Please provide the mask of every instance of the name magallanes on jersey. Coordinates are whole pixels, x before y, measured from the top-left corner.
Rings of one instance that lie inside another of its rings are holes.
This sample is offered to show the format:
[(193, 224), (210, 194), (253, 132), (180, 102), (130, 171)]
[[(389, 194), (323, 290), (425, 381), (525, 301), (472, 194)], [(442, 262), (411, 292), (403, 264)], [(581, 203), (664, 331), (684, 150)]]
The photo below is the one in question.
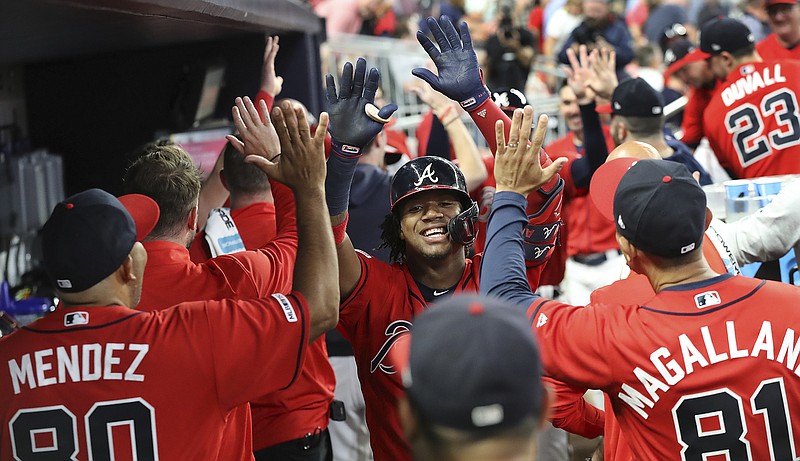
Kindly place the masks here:
[(19, 394), (23, 385), (30, 389), (69, 382), (78, 382), (104, 380), (118, 380), (140, 382), (144, 381), (144, 375), (136, 372), (149, 350), (149, 344), (94, 343), (81, 345), (59, 346), (55, 348), (39, 350), (8, 361), (8, 368), (15, 395)]
[[(681, 334), (678, 338), (680, 350), (673, 351), (661, 346), (650, 354), (650, 360), (657, 373), (655, 376), (639, 367), (632, 370), (639, 382), (622, 384), (618, 397), (645, 419), (649, 418), (646, 408), (653, 408), (663, 394), (687, 376), (701, 369), (720, 362), (749, 357), (756, 358), (760, 357), (781, 363), (800, 377), (800, 365), (798, 361), (800, 354), (800, 338), (791, 327), (781, 331), (773, 332), (771, 321), (763, 321), (757, 338), (753, 341), (737, 341), (735, 321), (726, 321), (726, 330), (723, 336), (713, 338), (708, 326), (700, 327), (701, 342), (691, 340), (687, 334)], [(727, 344), (726, 348), (716, 349), (715, 344)]]
[(725, 106), (729, 107), (737, 101), (755, 92), (760, 89), (768, 87), (777, 83), (781, 83), (786, 82), (786, 78), (781, 74), (781, 64), (765, 67), (758, 71), (755, 68), (752, 64), (746, 64), (740, 67), (740, 72), (743, 76), (729, 84), (726, 84), (721, 91), (721, 97)]

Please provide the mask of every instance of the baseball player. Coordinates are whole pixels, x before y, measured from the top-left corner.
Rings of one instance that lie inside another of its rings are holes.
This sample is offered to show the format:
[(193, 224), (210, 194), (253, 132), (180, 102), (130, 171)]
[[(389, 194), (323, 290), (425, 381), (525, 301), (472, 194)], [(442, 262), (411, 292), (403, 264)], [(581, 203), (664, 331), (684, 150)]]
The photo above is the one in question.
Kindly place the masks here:
[[(193, 239), (192, 208), (198, 190), (191, 161), (180, 151), (162, 149), (136, 160), (126, 173), (125, 188), (127, 192), (140, 192), (155, 199), (164, 211), (157, 225), (143, 243), (148, 253), (147, 267), (140, 310), (159, 310), (181, 302), (198, 300), (231, 298), (246, 299), (262, 297), (273, 291), (286, 291), (291, 281), (297, 242), (293, 193), (285, 186), (272, 180), (277, 213), (278, 236), (254, 251), (245, 251), (219, 256), (198, 264), (191, 261), (184, 243)], [(252, 452), (295, 439), (303, 439), (295, 445), (307, 444), (304, 454), (330, 451), (327, 442), (328, 409), (332, 398), (334, 378), (328, 362), (323, 339), (319, 339), (309, 348), (308, 361), (295, 385), (283, 392), (266, 396), (257, 402), (258, 410), (253, 412), (253, 434), (238, 430), (251, 419), (249, 406), (242, 407), (230, 421), (230, 429), (239, 439), (226, 436), (224, 448), (231, 458), (250, 457)], [(248, 153), (265, 152), (272, 157), (276, 154), (271, 143), (278, 140), (278, 133), (267, 115), (262, 123), (252, 101), (238, 99), (234, 120), (245, 144), (238, 140), (230, 141)], [(307, 411), (291, 414), (285, 402), (302, 400)], [(288, 103), (274, 114), (282, 120), (296, 115)], [(267, 113), (263, 101), (262, 112)]]
[(756, 44), (756, 50), (763, 60), (771, 60), (800, 59), (800, 47), (797, 46), (800, 41), (800, 7), (795, 0), (765, 0), (763, 5), (767, 13), (767, 21), (772, 31), (768, 36)]
[(797, 95), (800, 91), (800, 63), (792, 60), (764, 62), (754, 50), (753, 37), (745, 25), (733, 19), (724, 18), (710, 21), (702, 28), (700, 49), (708, 55), (709, 65), (716, 76), (724, 81), (708, 105), (704, 117), (704, 132), (721, 165), (734, 177), (747, 178), (769, 175), (800, 173), (800, 115)]
[[(0, 417), (4, 429), (0, 438), (0, 459), (249, 459), (253, 456), (234, 458), (224, 455), (222, 436), (235, 409), (257, 397), (291, 385), (304, 361), (307, 344), (337, 322), (338, 284), (331, 266), (337, 264), (323, 193), (324, 169), (323, 128), (311, 139), (307, 129), (289, 121), (285, 134), (297, 142), (287, 143), (280, 163), (259, 162), (271, 177), (284, 181), (298, 193), (298, 233), (302, 243), (297, 251), (296, 276), (291, 292), (267, 295), (252, 300), (198, 301), (155, 312), (133, 311), (140, 298), (147, 254), (140, 241), (159, 220), (156, 202), (142, 195), (125, 196), (122, 201), (150, 224), (137, 229), (128, 211), (118, 199), (97, 189), (82, 192), (58, 204), (42, 230), (43, 263), (61, 301), (57, 311), (0, 340), (0, 356), (5, 372), (0, 384)], [(249, 434), (249, 421), (242, 429)]]
[(673, 75), (688, 87), (687, 95), (688, 100), (684, 110), (680, 128), (682, 133), (680, 140), (693, 149), (697, 147), (704, 136), (703, 127), (703, 114), (717, 87), (720, 83), (711, 71), (705, 60), (708, 57), (688, 40), (682, 39), (672, 44), (666, 51), (664, 55), (664, 63), (667, 67), (664, 73), (665, 84)]
[[(574, 307), (532, 295), (525, 275), (519, 232), (524, 221), (524, 194), (548, 178), (537, 165), (535, 152), (499, 148), (496, 168), (498, 191), (489, 226), (489, 238), (483, 267), (481, 292), (510, 300), (528, 308), (528, 316), (540, 342), (546, 372), (566, 381), (604, 389), (637, 460), (704, 459), (714, 454), (736, 460), (795, 459), (798, 436), (792, 429), (792, 418), (800, 408), (800, 380), (795, 373), (797, 347), (793, 328), (798, 319), (792, 307), (800, 292), (797, 287), (714, 272), (701, 255), (706, 217), (705, 195), (684, 165), (656, 160), (640, 160), (627, 169), (600, 169), (592, 180), (607, 184), (603, 189), (612, 201), (618, 238), (630, 268), (646, 276), (656, 294), (646, 301), (617, 299), (613, 303)], [(526, 176), (510, 173), (531, 170)], [(541, 119), (537, 131), (545, 131)], [(757, 306), (770, 305), (769, 311)], [(669, 227), (670, 233), (658, 232)]]
[[(386, 264), (354, 249), (346, 234), (349, 185), (360, 150), (374, 137), (394, 110), (394, 105), (370, 109), (379, 76), (376, 70), (366, 71), (366, 62), (360, 59), (354, 67), (346, 63), (337, 91), (332, 75), (327, 76), (327, 92), (332, 122), (330, 129), (334, 151), (329, 159), (326, 191), (339, 258), (339, 274), (342, 299), (339, 330), (352, 342), (365, 401), (373, 451), (376, 460), (410, 460), (410, 452), (397, 421), (396, 405), (403, 388), (389, 353), (398, 340), (411, 331), (414, 317), (433, 303), (463, 292), (477, 292), (480, 255), (466, 260), (464, 250), (473, 239), (477, 206), (470, 200), (463, 175), (450, 161), (434, 156), (419, 157), (405, 164), (394, 176), (391, 186), (391, 213), (384, 222), (383, 235), (395, 263)], [(557, 176), (552, 187), (533, 194), (539, 207), (534, 210), (528, 230), (529, 274), (535, 281), (554, 245), (562, 186)], [(455, 79), (464, 73), (450, 66), (450, 73), (442, 72), (442, 59), (436, 59), (440, 72), (432, 86), (437, 89), (445, 85), (452, 91), (458, 91), (474, 104), (461, 104), (469, 110), (477, 109), (493, 122), (504, 116), (480, 81), (474, 51), (461, 49), (463, 43), (470, 44), (466, 26), (462, 24), (458, 55), (472, 66), (466, 88)], [(457, 58), (438, 23), (431, 18), (428, 22), (441, 47), (447, 41), (450, 58), (437, 51), (444, 60)], [(458, 36), (450, 22), (442, 21), (448, 34)]]

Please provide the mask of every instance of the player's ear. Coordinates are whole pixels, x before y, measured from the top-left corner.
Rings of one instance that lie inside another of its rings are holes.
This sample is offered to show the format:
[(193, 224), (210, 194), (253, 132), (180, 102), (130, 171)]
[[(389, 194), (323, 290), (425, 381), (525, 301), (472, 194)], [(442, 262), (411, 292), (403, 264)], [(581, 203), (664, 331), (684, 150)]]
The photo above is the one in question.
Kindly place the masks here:
[(198, 205), (195, 205), (188, 214), (186, 224), (187, 227), (193, 230), (197, 230), (198, 216)]
[(710, 209), (707, 206), (706, 210), (705, 221), (705, 229), (708, 229), (713, 218), (713, 215)]
[(223, 169), (219, 171), (219, 173), (220, 181), (224, 188), (230, 192), (230, 190), (228, 186), (227, 180), (224, 169)]
[(133, 249), (126, 258), (116, 272), (124, 284), (128, 283), (136, 278), (134, 271), (134, 254)]

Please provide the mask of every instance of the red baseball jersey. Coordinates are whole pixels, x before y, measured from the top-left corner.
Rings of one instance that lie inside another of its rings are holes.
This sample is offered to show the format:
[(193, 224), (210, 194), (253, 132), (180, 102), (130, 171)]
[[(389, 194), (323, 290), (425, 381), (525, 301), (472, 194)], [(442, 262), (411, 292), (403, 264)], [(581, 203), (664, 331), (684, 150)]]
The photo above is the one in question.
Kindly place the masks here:
[(768, 61), (780, 61), (790, 59), (796, 60), (800, 59), (800, 46), (795, 46), (791, 49), (787, 48), (780, 44), (775, 33), (772, 33), (758, 43), (756, 45), (756, 50), (763, 60)]
[(794, 61), (773, 62), (748, 62), (734, 69), (719, 87), (705, 111), (704, 120), (704, 132), (721, 165), (735, 177), (750, 178), (762, 176), (800, 173), (800, 113), (798, 109), (798, 95), (800, 91), (800, 62)]
[[(370, 433), (370, 441), (376, 461), (411, 461), (410, 449), (402, 434), (397, 415), (397, 401), (404, 391), (400, 376), (389, 356), (389, 350), (411, 332), (414, 318), (428, 307), (417, 285), (405, 265), (388, 264), (357, 251), (361, 266), (361, 276), (354, 291), (341, 305), (338, 329), (352, 343), (360, 381), (366, 405), (366, 418)], [(452, 295), (478, 292), (478, 287), (481, 255), (466, 260), (465, 270)]]
[(690, 146), (695, 146), (699, 144), (704, 136), (703, 125), (704, 112), (721, 82), (716, 81), (714, 88), (708, 89), (691, 87), (687, 95), (688, 100), (684, 112), (681, 124), (681, 130), (683, 134), (681, 141)]
[[(275, 204), (266, 202), (258, 202), (244, 208), (232, 209), (230, 215), (236, 225), (245, 248), (251, 250), (263, 247), (277, 236)], [(205, 239), (205, 231), (201, 230), (197, 233), (189, 251), (191, 260), (196, 263), (201, 263), (209, 260), (211, 256), (208, 245)]]
[(800, 337), (794, 332), (800, 317), (796, 307), (800, 289), (786, 284), (724, 274), (705, 281), (666, 288), (643, 303), (620, 304), (627, 296), (612, 304), (591, 304), (583, 309), (544, 299), (535, 300), (528, 309), (533, 328), (538, 335), (545, 367), (552, 376), (574, 384), (603, 390), (610, 398), (612, 409), (633, 452), (642, 460), (684, 459), (689, 460), (721, 459), (751, 460), (796, 459), (800, 435), (793, 428), (800, 424)]
[[(565, 191), (562, 212), (566, 226), (568, 237), (565, 241), (562, 237), (562, 247), (566, 245), (567, 255), (586, 254), (606, 251), (612, 249), (618, 248), (615, 237), (615, 228), (609, 225), (609, 221), (601, 215), (594, 204), (588, 197), (588, 188), (578, 188), (575, 184), (571, 174), (570, 162), (559, 173), (565, 181)], [(574, 136), (572, 132), (548, 145), (547, 152), (555, 158), (560, 157), (565, 157), (573, 161), (584, 156), (575, 147)], [(614, 149), (614, 143), (608, 128), (604, 124), (603, 129), (607, 147), (609, 152)]]
[[(294, 381), (303, 363), (309, 332), (308, 308), (300, 294), (295, 293), (248, 301), (193, 302), (150, 314), (119, 306), (63, 308), (0, 340), (0, 362), (6, 370), (0, 380), (0, 418), (4, 428), (0, 435), (0, 459), (52, 459), (126, 460), (131, 459), (229, 459), (222, 450), (222, 436), (231, 412), (255, 397), (287, 387)], [(234, 331), (236, 340), (229, 340)]]
[[(277, 211), (278, 236), (258, 251), (249, 251), (220, 256), (199, 264), (191, 262), (188, 249), (178, 244), (165, 241), (149, 241), (143, 243), (148, 254), (143, 284), (142, 297), (138, 309), (146, 311), (157, 311), (180, 303), (193, 301), (218, 300), (226, 298), (253, 299), (264, 297), (274, 292), (285, 293), (290, 291), (297, 248), (296, 209), (293, 194), (289, 188), (277, 182), (272, 182)], [(229, 417), (222, 440), (223, 444), (220, 454), (222, 459), (252, 459), (253, 439), (250, 405), (245, 404), (233, 411)], [(316, 355), (320, 346), (315, 343), (313, 347)]]
[(485, 244), (486, 234), (486, 229), (489, 213), (491, 212), (494, 194), (496, 189), (496, 184), (494, 176), (494, 157), (490, 155), (482, 156), (488, 174), (486, 180), (476, 189), (470, 192), (471, 199), (477, 202), (479, 207), (479, 212), (477, 225), (478, 233), (474, 246), (476, 253), (482, 253)]

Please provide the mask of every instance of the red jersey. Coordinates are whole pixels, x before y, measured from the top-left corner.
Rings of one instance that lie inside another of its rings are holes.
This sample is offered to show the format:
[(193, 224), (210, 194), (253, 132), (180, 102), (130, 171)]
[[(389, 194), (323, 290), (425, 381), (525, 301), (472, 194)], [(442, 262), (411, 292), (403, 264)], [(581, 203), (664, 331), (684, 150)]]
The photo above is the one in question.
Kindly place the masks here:
[(800, 289), (790, 285), (725, 274), (700, 282), (667, 288), (643, 303), (619, 304), (594, 304), (581, 308), (542, 299), (533, 302), (528, 311), (540, 341), (544, 364), (549, 373), (568, 382), (602, 390), (610, 397), (612, 409), (633, 452), (642, 460), (703, 459), (712, 453), (739, 460), (795, 459), (800, 438), (792, 429), (800, 420), (792, 421), (800, 411), (800, 347), (794, 329), (800, 319), (795, 308)]
[[(199, 264), (190, 261), (188, 249), (176, 243), (165, 241), (148, 241), (143, 243), (148, 255), (143, 284), (142, 296), (138, 309), (149, 311), (160, 310), (179, 303), (193, 301), (216, 300), (227, 298), (244, 299), (261, 298), (275, 292), (290, 292), (297, 248), (296, 211), (293, 194), (289, 188), (277, 182), (271, 182), (277, 208), (278, 236), (259, 250), (223, 255)], [(250, 406), (246, 404), (236, 410), (228, 420), (223, 439), (223, 449), (220, 453), (221, 459), (252, 459), (252, 442)]]
[[(400, 376), (389, 358), (389, 350), (411, 332), (414, 317), (424, 311), (428, 306), (406, 265), (388, 264), (357, 251), (361, 266), (361, 277), (352, 293), (341, 305), (338, 329), (352, 343), (360, 381), (366, 405), (366, 418), (370, 433), (370, 441), (376, 461), (411, 461), (410, 449), (402, 434), (397, 414), (397, 401), (404, 391)], [(467, 259), (463, 274), (452, 295), (478, 292), (478, 287), (481, 255)]]
[(483, 250), (487, 233), (486, 228), (490, 212), (491, 212), (493, 200), (496, 189), (496, 184), (494, 176), (494, 157), (490, 155), (486, 155), (482, 157), (487, 171), (487, 178), (479, 187), (470, 192), (470, 198), (479, 204), (479, 212), (477, 224), (478, 232), (474, 245), (475, 253), (481, 253)]
[[(562, 214), (565, 225), (561, 229), (561, 246), (557, 248), (547, 264), (541, 278), (540, 285), (557, 285), (563, 280), (567, 257), (572, 255), (600, 252), (618, 247), (613, 226), (608, 226), (608, 220), (602, 217), (588, 196), (588, 188), (578, 188), (575, 184), (571, 171), (572, 162), (582, 157), (575, 144), (574, 135), (571, 131), (565, 136), (554, 141), (545, 149), (554, 158), (563, 157), (569, 160), (559, 173), (565, 182), (564, 199)], [(614, 147), (608, 128), (603, 126), (607, 147), (611, 151)]]
[(800, 46), (795, 46), (790, 49), (783, 46), (779, 41), (775, 33), (772, 33), (755, 45), (755, 49), (764, 61), (769, 61), (796, 60), (800, 59)]
[(688, 100), (684, 112), (681, 124), (681, 130), (683, 134), (681, 138), (682, 142), (690, 146), (695, 146), (699, 144), (704, 136), (703, 125), (703, 117), (706, 109), (717, 89), (721, 85), (721, 81), (715, 81), (714, 87), (709, 89), (691, 87), (687, 95)]
[(800, 62), (792, 61), (777, 62), (754, 62), (743, 64), (731, 72), (720, 86), (709, 104), (704, 117), (704, 132), (721, 165), (735, 177), (750, 178), (762, 176), (800, 173), (800, 115), (798, 111), (798, 95), (800, 91)]
[[(277, 236), (275, 204), (267, 202), (258, 202), (246, 207), (231, 210), (230, 215), (236, 225), (240, 236), (246, 249), (253, 250), (263, 247)], [(205, 237), (205, 230), (197, 233), (189, 251), (191, 260), (196, 263), (201, 263), (210, 259), (211, 255)]]
[[(0, 340), (0, 364), (8, 368), (0, 382), (0, 417), (4, 429), (0, 438), (0, 459), (41, 459), (44, 450), (50, 459), (229, 459), (221, 449), (223, 431), (232, 411), (255, 397), (290, 386), (302, 365), (310, 328), (307, 307), (301, 295), (295, 293), (255, 300), (188, 303), (150, 314), (118, 306), (73, 307), (59, 310)], [(235, 330), (236, 341), (229, 340)]]

